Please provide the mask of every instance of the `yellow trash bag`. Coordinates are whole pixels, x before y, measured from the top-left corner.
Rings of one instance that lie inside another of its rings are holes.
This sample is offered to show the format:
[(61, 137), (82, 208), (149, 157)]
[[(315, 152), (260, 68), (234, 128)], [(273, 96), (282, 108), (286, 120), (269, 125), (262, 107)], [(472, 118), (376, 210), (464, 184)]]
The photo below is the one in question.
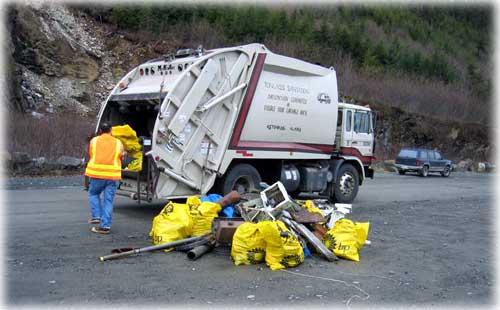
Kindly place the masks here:
[(220, 205), (216, 203), (207, 201), (202, 203), (198, 206), (193, 206), (190, 212), (193, 221), (193, 225), (192, 236), (199, 236), (207, 233), (211, 231), (213, 219), (218, 216), (218, 212), (222, 209)]
[(341, 219), (336, 221), (334, 227), (327, 232), (324, 237), (324, 245), (333, 252), (336, 256), (355, 261), (359, 261), (359, 255), (358, 251), (363, 247), (367, 238), (369, 229), (369, 222), (361, 223), (354, 223), (348, 219)]
[(201, 206), (201, 201), (199, 197), (200, 196), (189, 196), (186, 201), (186, 204), (191, 208), (189, 209), (197, 208), (200, 204)]
[(266, 250), (265, 258), (266, 264), (273, 270), (277, 270), (285, 268), (294, 267), (298, 265), (304, 261), (304, 254), (303, 249), (296, 237), (290, 232), (283, 222), (278, 220), (279, 221), (262, 221), (257, 224), (266, 244), (265, 252)]
[(127, 153), (134, 153), (142, 150), (142, 147), (139, 142), (136, 132), (128, 125), (123, 125), (121, 126), (113, 126), (111, 134), (122, 142)]
[(323, 214), (321, 210), (315, 206), (314, 202), (311, 200), (305, 200), (307, 201), (303, 202), (302, 207), (306, 209), (307, 211), (315, 213), (318, 213), (323, 216)]
[(261, 232), (259, 231), (258, 224), (249, 222), (246, 222), (238, 226), (233, 236), (231, 251), (231, 256), (236, 266), (237, 265), (247, 265), (261, 263), (265, 258), (265, 243)]
[(135, 158), (125, 167), (125, 170), (136, 171), (141, 171), (142, 169), (143, 155), (142, 151), (137, 151), (139, 152), (132, 153), (128, 153), (128, 156)]
[(113, 126), (111, 134), (122, 142), (125, 150), (129, 156), (135, 158), (132, 162), (127, 165), (126, 170), (137, 171), (141, 171), (142, 169), (143, 156), (142, 151), (142, 147), (139, 142), (136, 132), (128, 125), (123, 125), (121, 126)]
[[(154, 245), (162, 244), (187, 238), (192, 234), (193, 222), (189, 210), (189, 206), (186, 204), (181, 204), (169, 202), (157, 216), (153, 219), (152, 228), (149, 234)], [(163, 251), (167, 252), (173, 250), (170, 248)]]

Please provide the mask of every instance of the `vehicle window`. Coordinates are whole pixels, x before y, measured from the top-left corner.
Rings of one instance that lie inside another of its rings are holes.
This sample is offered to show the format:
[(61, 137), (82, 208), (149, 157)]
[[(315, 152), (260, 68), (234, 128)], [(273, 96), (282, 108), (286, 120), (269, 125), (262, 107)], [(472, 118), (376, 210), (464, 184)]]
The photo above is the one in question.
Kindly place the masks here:
[(429, 151), (428, 154), (430, 160), (434, 160), (435, 158), (435, 152)]
[(420, 155), (419, 158), (424, 159), (428, 159), (428, 156), (427, 151), (420, 151)]
[(439, 154), (441, 153), (435, 152), (434, 153), (435, 159), (437, 160), (441, 160), (442, 158), (443, 157)]
[(347, 132), (351, 131), (351, 123), (352, 113), (351, 111), (347, 111), (346, 124), (346, 130)]
[(415, 150), (401, 150), (398, 156), (398, 157), (402, 157), (415, 158), (417, 157), (417, 151)]
[(355, 112), (354, 117), (354, 131), (360, 133), (369, 133), (370, 120), (369, 115), (368, 113), (364, 112)]
[(342, 125), (342, 120), (343, 116), (342, 118), (343, 111), (341, 110), (338, 111), (337, 122), (337, 127), (341, 127)]

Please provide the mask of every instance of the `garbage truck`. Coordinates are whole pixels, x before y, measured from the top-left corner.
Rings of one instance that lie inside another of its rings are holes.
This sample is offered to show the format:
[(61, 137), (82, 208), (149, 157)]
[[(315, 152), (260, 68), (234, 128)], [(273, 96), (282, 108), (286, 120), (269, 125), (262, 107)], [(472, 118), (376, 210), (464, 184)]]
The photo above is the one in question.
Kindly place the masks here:
[(344, 203), (352, 202), (366, 178), (373, 178), (372, 162), (374, 151), (374, 112), (368, 107), (339, 102), (336, 70), (274, 53), (261, 44), (251, 44), (241, 46), (204, 50), (201, 46), (195, 49), (182, 49), (142, 64), (128, 72), (116, 85), (102, 104), (98, 117), (96, 132), (103, 121), (116, 125), (128, 124), (136, 131), (145, 154), (141, 172), (123, 170), (120, 186), (117, 193), (139, 201), (150, 201), (154, 198), (171, 200), (197, 194), (217, 193), (223, 195), (233, 190), (243, 193), (259, 190), (261, 182), (272, 184), (280, 180), (290, 195), (296, 197), (321, 197)]

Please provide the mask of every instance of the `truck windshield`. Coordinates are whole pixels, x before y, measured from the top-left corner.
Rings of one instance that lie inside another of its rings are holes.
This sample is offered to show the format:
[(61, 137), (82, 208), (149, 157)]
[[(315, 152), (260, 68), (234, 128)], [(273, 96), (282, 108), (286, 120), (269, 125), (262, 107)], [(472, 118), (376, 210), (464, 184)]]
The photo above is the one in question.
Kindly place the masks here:
[(369, 114), (365, 112), (355, 112), (354, 117), (354, 131), (360, 133), (369, 133), (370, 119)]
[(417, 156), (417, 151), (415, 150), (401, 150), (398, 156), (399, 157), (416, 158)]

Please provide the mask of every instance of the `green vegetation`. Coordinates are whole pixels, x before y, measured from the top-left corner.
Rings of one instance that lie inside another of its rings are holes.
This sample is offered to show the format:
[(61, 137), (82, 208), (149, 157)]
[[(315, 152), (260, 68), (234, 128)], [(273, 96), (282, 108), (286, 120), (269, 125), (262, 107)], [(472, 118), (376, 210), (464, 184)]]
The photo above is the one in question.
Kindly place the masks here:
[[(320, 6), (301, 6), (282, 8), (275, 8), (260, 6), (242, 6), (226, 7), (194, 5), (190, 6), (150, 6), (119, 6), (112, 9), (110, 20), (123, 30), (140, 30), (160, 34), (170, 27), (177, 25), (186, 25), (203, 20), (222, 31), (226, 39), (226, 45), (253, 42), (264, 42), (270, 38), (278, 38), (283, 41), (298, 42), (310, 50), (328, 51), (337, 50), (349, 55), (358, 67), (375, 72), (403, 73), (427, 79), (433, 79), (445, 82), (466, 85), (475, 93), (484, 97), (489, 96), (491, 91), (488, 75), (480, 70), (491, 51), (491, 8), (483, 6), (470, 7), (434, 6)], [(319, 53), (319, 59), (307, 51), (304, 56), (309, 60), (328, 64), (328, 59), (321, 57), (329, 53)]]
[(201, 44), (207, 49), (253, 43), (263, 43), (273, 52), (336, 68), (341, 95), (362, 102), (398, 107), (408, 111), (447, 120), (481, 123), (490, 123), (492, 90), (492, 6), (486, 5), (453, 6), (449, 5), (316, 5), (284, 5), (266, 6), (244, 5), (222, 6), (205, 4), (166, 6), (146, 5), (103, 7), (86, 7), (82, 9), (100, 21), (108, 22), (131, 41), (140, 41), (144, 47), (156, 46), (160, 42), (166, 42), (163, 48), (154, 49), (155, 53), (166, 53), (173, 49), (181, 47), (195, 47)]

